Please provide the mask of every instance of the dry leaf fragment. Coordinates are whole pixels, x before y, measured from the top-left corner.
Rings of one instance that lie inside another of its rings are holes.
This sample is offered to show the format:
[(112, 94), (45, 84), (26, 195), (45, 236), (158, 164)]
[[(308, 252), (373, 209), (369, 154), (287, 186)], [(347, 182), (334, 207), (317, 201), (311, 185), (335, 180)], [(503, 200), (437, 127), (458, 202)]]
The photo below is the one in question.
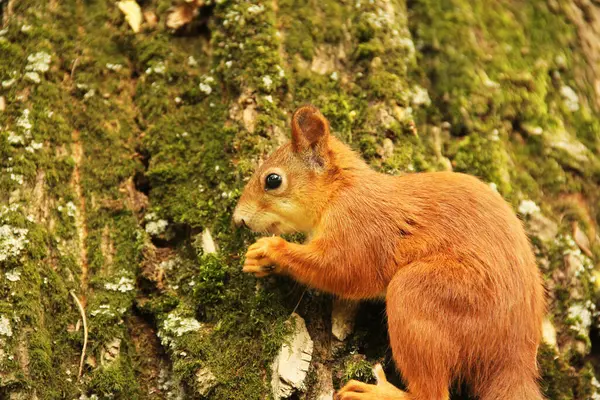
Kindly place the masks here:
[(117, 2), (117, 5), (123, 14), (124, 14), (127, 21), (134, 32), (137, 33), (139, 32), (142, 21), (142, 12), (140, 7), (138, 3), (134, 0), (125, 0)]
[(0, 96), (0, 112), (2, 112), (6, 110), (6, 102), (4, 97), (2, 96)]
[(166, 22), (166, 26), (171, 29), (178, 29), (183, 26), (189, 23), (193, 18), (195, 16), (196, 8), (191, 6), (188, 4), (183, 4), (176, 7), (167, 17)]
[(171, 11), (167, 17), (166, 22), (166, 26), (171, 29), (178, 29), (192, 21), (192, 19), (198, 15), (198, 9), (204, 5), (204, 0), (186, 0), (185, 3), (177, 6)]
[(588, 238), (584, 232), (579, 228), (579, 224), (573, 221), (572, 226), (572, 235), (576, 243), (580, 249), (585, 255), (589, 257), (593, 257), (593, 254), (590, 249), (590, 242)]
[(158, 18), (154, 12), (150, 11), (147, 11), (143, 13), (146, 22), (150, 28), (154, 28), (156, 27), (158, 22)]

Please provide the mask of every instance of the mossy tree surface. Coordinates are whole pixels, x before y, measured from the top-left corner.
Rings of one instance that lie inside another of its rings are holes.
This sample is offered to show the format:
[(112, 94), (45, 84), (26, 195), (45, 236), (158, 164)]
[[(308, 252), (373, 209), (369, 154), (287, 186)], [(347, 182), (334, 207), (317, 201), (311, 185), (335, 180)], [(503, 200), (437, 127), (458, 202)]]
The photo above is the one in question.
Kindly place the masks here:
[[(596, 15), (598, 5), (559, 4), (553, 1), (499, 2), (448, 0), (262, 1), (207, 1), (191, 24), (174, 33), (163, 26), (171, 3), (163, 0), (139, 2), (147, 16), (140, 33), (134, 34), (115, 2), (105, 0), (50, 2), (0, 2), (3, 21), (0, 44), (0, 398), (149, 398), (202, 397), (197, 372), (209, 370), (216, 382), (208, 397), (218, 399), (258, 399), (270, 397), (270, 365), (288, 330), (285, 321), (296, 307), (316, 343), (305, 399), (319, 398), (324, 380), (338, 386), (349, 378), (372, 379), (367, 365), (383, 360), (392, 372), (381, 305), (366, 305), (359, 313), (356, 330), (343, 344), (331, 340), (331, 297), (302, 288), (282, 277), (260, 281), (240, 273), (243, 251), (256, 237), (231, 227), (230, 214), (247, 179), (263, 157), (288, 138), (288, 119), (294, 108), (307, 101), (317, 105), (330, 120), (333, 132), (363, 155), (375, 169), (391, 174), (450, 169), (476, 175), (500, 191), (523, 216), (531, 234), (550, 295), (549, 325), (557, 329), (556, 342), (542, 346), (539, 356), (545, 393), (552, 399), (585, 399), (600, 395), (594, 373), (597, 362), (597, 332), (595, 268), (600, 252), (596, 229), (600, 219), (600, 127), (593, 71), (581, 42), (582, 30), (572, 15)], [(89, 333), (82, 377), (77, 377), (84, 336), (74, 294), (84, 306)], [(217, 244), (217, 252), (209, 251), (208, 236)], [(540, 219), (553, 235), (539, 229)]]

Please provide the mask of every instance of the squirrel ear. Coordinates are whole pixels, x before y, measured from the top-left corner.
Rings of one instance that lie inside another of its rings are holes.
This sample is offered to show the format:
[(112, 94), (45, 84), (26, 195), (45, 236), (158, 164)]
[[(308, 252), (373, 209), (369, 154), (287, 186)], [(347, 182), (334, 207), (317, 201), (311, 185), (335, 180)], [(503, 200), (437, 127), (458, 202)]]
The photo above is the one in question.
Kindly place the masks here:
[(306, 150), (311, 150), (319, 156), (324, 156), (327, 148), (329, 133), (329, 125), (326, 119), (317, 108), (311, 105), (306, 105), (297, 109), (292, 116), (292, 144), (295, 151), (300, 153)]

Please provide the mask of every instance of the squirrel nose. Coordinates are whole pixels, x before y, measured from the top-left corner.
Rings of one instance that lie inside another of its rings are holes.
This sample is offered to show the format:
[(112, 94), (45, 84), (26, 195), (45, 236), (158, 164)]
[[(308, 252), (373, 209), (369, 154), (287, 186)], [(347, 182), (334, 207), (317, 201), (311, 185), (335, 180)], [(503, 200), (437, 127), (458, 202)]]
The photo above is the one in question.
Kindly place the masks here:
[(234, 223), (238, 228), (241, 227), (247, 227), (247, 225), (245, 221), (241, 216), (235, 215), (234, 216), (233, 221), (234, 219)]

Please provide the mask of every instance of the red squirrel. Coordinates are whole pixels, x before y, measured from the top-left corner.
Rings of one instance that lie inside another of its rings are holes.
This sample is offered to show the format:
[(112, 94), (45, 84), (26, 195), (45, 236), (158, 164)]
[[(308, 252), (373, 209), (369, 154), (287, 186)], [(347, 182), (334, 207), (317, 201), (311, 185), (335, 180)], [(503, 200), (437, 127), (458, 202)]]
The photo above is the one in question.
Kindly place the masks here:
[(308, 240), (303, 244), (291, 243), (278, 236), (260, 238), (247, 250), (243, 271), (261, 277), (274, 273), (287, 275), (308, 286), (349, 299), (385, 298), (388, 328), (394, 361), (408, 388), (404, 392), (388, 383), (380, 365), (375, 367), (376, 386), (352, 380), (336, 393), (336, 398), (344, 400), (398, 399), (425, 400), (447, 400), (452, 381), (466, 382), (476, 397), (482, 400), (541, 400), (536, 359), (545, 307), (543, 284), (532, 249), (521, 222), (501, 196), (475, 177), (453, 172), (414, 173), (401, 176), (391, 176), (374, 171), (350, 148), (330, 134), (328, 121), (315, 107), (308, 105), (296, 110), (291, 120), (292, 142), (280, 147), (262, 164), (247, 183), (233, 216), (235, 223), (266, 234), (305, 233)]

